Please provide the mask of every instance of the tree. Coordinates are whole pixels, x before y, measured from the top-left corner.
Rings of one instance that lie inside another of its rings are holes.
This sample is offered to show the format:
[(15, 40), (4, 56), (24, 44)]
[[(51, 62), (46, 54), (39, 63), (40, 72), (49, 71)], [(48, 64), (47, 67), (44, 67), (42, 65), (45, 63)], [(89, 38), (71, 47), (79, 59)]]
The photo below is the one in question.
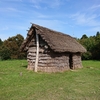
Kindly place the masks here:
[(2, 46), (3, 42), (0, 38), (0, 46)]
[(92, 55), (93, 53), (93, 59), (95, 59), (100, 60), (100, 32), (97, 32), (95, 38), (96, 43), (93, 50)]
[(88, 38), (86, 34), (85, 34), (80, 38), (83, 39), (87, 39)]
[(100, 60), (100, 32), (98, 32), (97, 31), (96, 36), (92, 36), (88, 37), (85, 35), (83, 35), (81, 39), (77, 40), (87, 49), (87, 52), (82, 55), (82, 59), (91, 59)]
[(11, 54), (9, 49), (5, 47), (2, 47), (2, 49), (0, 49), (0, 56), (1, 60), (3, 60), (12, 59), (10, 58)]
[(4, 41), (3, 46), (5, 48), (7, 48), (7, 50), (10, 50), (11, 58), (12, 59), (17, 59), (17, 53), (18, 47), (16, 42), (14, 41), (9, 40), (10, 38), (9, 39)]
[[(1, 59), (5, 60), (10, 59), (21, 59), (26, 57), (26, 53), (23, 53), (19, 51), (19, 49), (24, 39), (22, 35), (18, 34), (16, 36), (10, 37), (6, 40), (5, 40), (0, 48), (1, 48), (0, 51), (0, 55)], [(7, 55), (7, 56), (6, 57), (6, 55)]]

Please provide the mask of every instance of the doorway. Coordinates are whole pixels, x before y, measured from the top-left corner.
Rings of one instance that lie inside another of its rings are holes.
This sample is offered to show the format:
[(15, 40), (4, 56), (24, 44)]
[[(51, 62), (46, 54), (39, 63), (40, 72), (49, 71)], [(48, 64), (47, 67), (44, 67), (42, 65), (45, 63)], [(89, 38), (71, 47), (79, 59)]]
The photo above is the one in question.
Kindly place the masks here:
[(70, 69), (73, 69), (73, 57), (72, 59), (73, 55), (71, 54), (69, 54), (69, 65)]

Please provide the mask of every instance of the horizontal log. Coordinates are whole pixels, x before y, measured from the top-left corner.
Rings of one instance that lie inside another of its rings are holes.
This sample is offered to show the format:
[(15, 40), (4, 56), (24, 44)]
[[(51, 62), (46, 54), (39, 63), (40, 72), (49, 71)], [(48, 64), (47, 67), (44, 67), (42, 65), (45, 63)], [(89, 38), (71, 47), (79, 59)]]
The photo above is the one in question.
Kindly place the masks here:
[(31, 60), (35, 60), (37, 58), (35, 57), (27, 57), (27, 59)]
[[(36, 46), (32, 47), (30, 47), (29, 50), (37, 49), (36, 48)], [(40, 51), (41, 49), (44, 50), (44, 49), (39, 47)]]
[(58, 64), (60, 65), (56, 64), (51, 64), (53, 63), (49, 64), (41, 64), (43, 63), (40, 64), (39, 62), (38, 66), (45, 67), (65, 67), (70, 65), (66, 64)]
[[(29, 48), (28, 53), (36, 53), (36, 49), (30, 49)], [(43, 53), (45, 51), (42, 49), (38, 49), (40, 50), (38, 51)]]
[(27, 57), (36, 57), (36, 54), (32, 55), (31, 54), (27, 55)]
[(29, 58), (34, 59), (37, 57), (35, 56), (27, 56), (27, 60)]
[(32, 52), (30, 53), (35, 52), (36, 52), (36, 49), (29, 49), (28, 52)]
[(29, 50), (37, 49), (36, 48), (36, 47), (30, 47)]
[[(67, 59), (59, 59), (55, 58), (57, 59), (53, 59), (50, 57), (39, 57), (39, 62), (49, 62), (54, 63), (52, 62), (59, 63), (63, 63), (64, 62), (68, 63), (70, 61)], [(27, 55), (27, 59), (33, 60), (31, 59), (36, 59), (36, 56), (32, 55), (31, 57), (31, 55)], [(78, 62), (79, 64), (79, 61)]]
[(36, 56), (36, 53), (28, 53), (27, 56)]
[(34, 60), (27, 59), (28, 63), (32, 63), (36, 61)]
[(51, 57), (39, 57), (39, 60), (46, 60), (53, 59)]
[(38, 63), (38, 66), (46, 67), (47, 65), (42, 63)]
[(29, 47), (35, 47), (37, 45), (35, 44), (29, 44)]
[(69, 63), (61, 63), (49, 62), (39, 62), (39, 64), (43, 64), (50, 65), (48, 64), (53, 65), (51, 64), (59, 66), (69, 65)]
[(49, 57), (52, 59), (63, 60), (69, 60), (69, 58), (68, 57), (64, 58), (66, 57), (53, 57), (49, 55), (41, 54), (39, 54), (40, 59), (41, 58), (46, 57), (50, 58)]
[(39, 57), (52, 57), (50, 55), (42, 54), (39, 53)]

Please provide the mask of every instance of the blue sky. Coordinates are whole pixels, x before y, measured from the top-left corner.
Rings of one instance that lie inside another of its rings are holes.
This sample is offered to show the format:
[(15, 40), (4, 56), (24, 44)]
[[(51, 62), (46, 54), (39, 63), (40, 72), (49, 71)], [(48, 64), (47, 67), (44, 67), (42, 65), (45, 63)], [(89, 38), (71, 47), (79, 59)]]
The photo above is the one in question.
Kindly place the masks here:
[(91, 36), (95, 35), (97, 31), (100, 31), (100, 0), (0, 0), (0, 38), (3, 40), (7, 39), (9, 37), (16, 36), (14, 35), (20, 34), (24, 36), (26, 39), (27, 31), (25, 31), (29, 29), (31, 25), (30, 23), (33, 23), (41, 25), (48, 28), (68, 34), (74, 37), (80, 38), (83, 34), (86, 34), (87, 36)]

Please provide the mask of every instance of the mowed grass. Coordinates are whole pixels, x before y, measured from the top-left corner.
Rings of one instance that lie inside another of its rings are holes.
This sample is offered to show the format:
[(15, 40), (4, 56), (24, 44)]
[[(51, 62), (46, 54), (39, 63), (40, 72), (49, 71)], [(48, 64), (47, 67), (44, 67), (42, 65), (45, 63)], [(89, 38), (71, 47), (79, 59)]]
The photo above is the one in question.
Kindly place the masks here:
[(100, 100), (100, 61), (84, 61), (82, 62), (84, 67), (82, 69), (74, 70), (72, 72), (72, 70), (61, 73), (44, 73), (40, 72), (36, 73), (32, 71), (28, 71), (26, 68), (27, 64), (27, 61), (25, 60), (14, 60), (10, 61), (0, 61), (0, 100)]

